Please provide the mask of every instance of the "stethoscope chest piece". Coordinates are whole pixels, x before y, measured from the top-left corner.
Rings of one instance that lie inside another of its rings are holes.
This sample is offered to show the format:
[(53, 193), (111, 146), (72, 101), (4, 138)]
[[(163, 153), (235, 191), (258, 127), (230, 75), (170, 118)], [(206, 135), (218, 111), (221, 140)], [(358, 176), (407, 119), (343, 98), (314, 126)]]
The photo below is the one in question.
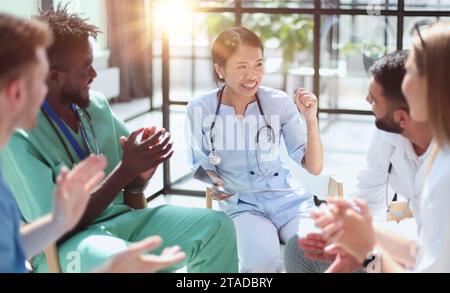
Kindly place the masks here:
[[(256, 141), (257, 149), (260, 149), (260, 144), (265, 146), (261, 149), (265, 151), (269, 150), (273, 151), (273, 147), (275, 144), (276, 135), (273, 129), (269, 123), (266, 118), (259, 99), (258, 94), (256, 94), (256, 100), (261, 116), (264, 120), (265, 126), (259, 129), (256, 134)], [(209, 163), (215, 166), (221, 164), (222, 158), (216, 147), (213, 134), (212, 133), (216, 125), (216, 121), (219, 114), (223, 95), (224, 87), (222, 87), (217, 94), (218, 102), (214, 118), (214, 120), (211, 124), (210, 129), (210, 143), (211, 151), (208, 157)], [(263, 174), (260, 167), (258, 155), (256, 154), (259, 152), (255, 152), (256, 160), (260, 174)]]
[(209, 163), (215, 166), (219, 165), (221, 163), (222, 159), (218, 151), (214, 150), (209, 155), (208, 160), (209, 158)]

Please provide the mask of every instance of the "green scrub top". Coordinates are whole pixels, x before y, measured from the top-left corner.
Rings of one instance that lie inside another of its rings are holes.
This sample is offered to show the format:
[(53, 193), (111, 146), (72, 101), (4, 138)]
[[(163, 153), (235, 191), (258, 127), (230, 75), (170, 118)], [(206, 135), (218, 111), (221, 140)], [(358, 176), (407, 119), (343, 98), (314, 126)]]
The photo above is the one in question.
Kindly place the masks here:
[[(42, 111), (38, 114), (38, 127), (31, 131), (17, 130), (13, 135), (8, 145), (1, 153), (5, 180), (10, 187), (21, 211), (24, 221), (29, 223), (51, 212), (53, 207), (53, 193), (57, 176), (63, 166), (71, 167), (72, 163), (62, 143)], [(90, 97), (91, 103), (87, 110), (91, 118), (92, 125), (98, 141), (100, 152), (108, 158), (108, 165), (106, 169), (106, 174), (110, 174), (121, 160), (122, 152), (120, 141), (121, 136), (128, 137), (130, 133), (124, 124), (114, 115), (109, 106), (107, 99), (101, 94), (97, 92), (91, 92)], [(115, 199), (92, 224), (108, 219), (131, 210), (128, 206), (124, 204), (123, 193), (119, 192)], [(78, 156), (65, 136), (60, 132), (73, 158), (79, 160)], [(84, 146), (81, 130), (77, 133), (72, 132), (80, 146)], [(91, 131), (89, 125), (85, 125), (86, 131)]]

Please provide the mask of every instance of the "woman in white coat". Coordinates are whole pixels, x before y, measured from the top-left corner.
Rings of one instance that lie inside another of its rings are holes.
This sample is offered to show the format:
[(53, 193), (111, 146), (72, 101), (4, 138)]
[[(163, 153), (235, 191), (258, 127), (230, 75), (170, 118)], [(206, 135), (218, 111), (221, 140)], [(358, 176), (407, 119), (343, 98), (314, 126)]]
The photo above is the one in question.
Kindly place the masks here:
[(373, 228), (370, 214), (365, 203), (361, 201), (356, 201), (357, 208), (344, 201), (338, 200), (333, 201), (329, 210), (314, 214), (317, 226), (323, 229), (323, 234), (332, 244), (329, 248), (351, 254), (368, 268), (368, 272), (402, 272), (406, 271), (421, 272), (450, 272), (450, 210), (450, 117), (448, 113), (450, 109), (450, 53), (450, 22), (434, 23), (426, 29), (417, 24), (413, 45), (413, 50), (406, 65), (407, 73), (403, 83), (403, 91), (408, 101), (412, 117), (418, 121), (428, 121), (432, 128), (437, 146), (431, 157), (427, 180), (420, 201), (420, 212), (417, 219), (419, 240), (418, 246)]

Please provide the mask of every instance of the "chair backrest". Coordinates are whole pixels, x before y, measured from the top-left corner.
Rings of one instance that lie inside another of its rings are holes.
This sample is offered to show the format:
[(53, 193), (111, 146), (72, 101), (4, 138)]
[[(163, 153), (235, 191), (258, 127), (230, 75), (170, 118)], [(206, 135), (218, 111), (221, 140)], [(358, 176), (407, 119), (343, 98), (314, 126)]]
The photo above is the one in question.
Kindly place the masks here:
[[(46, 260), (49, 273), (61, 273), (62, 271), (60, 265), (58, 254), (58, 249), (56, 243), (51, 245), (51, 246), (44, 250)], [(143, 209), (148, 207), (147, 201), (145, 195), (146, 194), (134, 194), (124, 192), (124, 203), (134, 209)]]
[(344, 187), (342, 182), (335, 181), (337, 180), (331, 176), (329, 178), (329, 184), (327, 197), (339, 197), (343, 198), (344, 196)]
[(208, 209), (212, 209), (213, 198), (212, 197), (212, 190), (210, 188), (206, 188), (206, 208)]
[(389, 211), (387, 215), (387, 222), (394, 221), (398, 223), (402, 221), (407, 219), (414, 218), (412, 211), (407, 202), (392, 202), (389, 207)]

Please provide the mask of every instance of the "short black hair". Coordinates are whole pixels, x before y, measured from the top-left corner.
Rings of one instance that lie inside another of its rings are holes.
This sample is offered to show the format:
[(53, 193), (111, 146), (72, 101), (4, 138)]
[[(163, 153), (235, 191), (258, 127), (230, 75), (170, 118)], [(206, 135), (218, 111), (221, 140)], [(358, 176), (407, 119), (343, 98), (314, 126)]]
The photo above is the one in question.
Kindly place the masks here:
[(59, 65), (60, 57), (64, 56), (70, 49), (77, 49), (90, 37), (96, 39), (101, 30), (97, 26), (89, 24), (85, 21), (89, 19), (85, 19), (76, 14), (68, 12), (68, 3), (63, 6), (60, 2), (56, 8), (44, 11), (40, 11), (39, 15), (35, 16), (36, 19), (45, 23), (49, 26), (54, 36), (54, 43), (48, 50), (48, 56), (50, 64), (53, 67)]
[(385, 56), (375, 62), (370, 69), (370, 72), (373, 76), (375, 80), (382, 88), (383, 94), (387, 99), (390, 102), (409, 110), (408, 104), (402, 91), (402, 83), (406, 73), (405, 63), (406, 63), (409, 53), (406, 49), (401, 51), (396, 51)]

